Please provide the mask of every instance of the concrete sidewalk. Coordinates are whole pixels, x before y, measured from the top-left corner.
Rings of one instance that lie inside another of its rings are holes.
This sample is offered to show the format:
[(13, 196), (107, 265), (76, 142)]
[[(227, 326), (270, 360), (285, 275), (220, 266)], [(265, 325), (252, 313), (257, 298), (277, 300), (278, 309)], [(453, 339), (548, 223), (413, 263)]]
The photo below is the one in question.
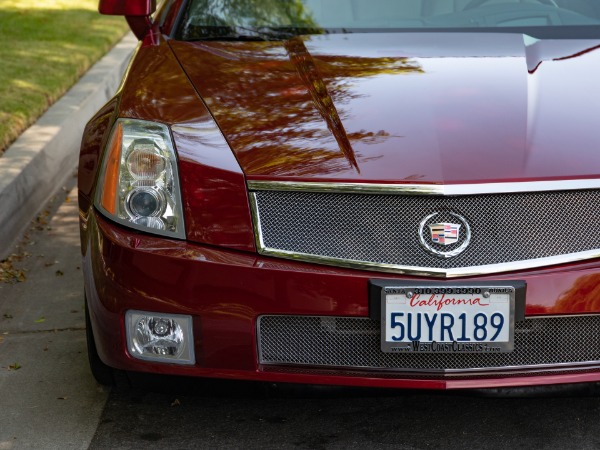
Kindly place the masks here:
[[(66, 192), (62, 188), (44, 208), (44, 220), (38, 221), (27, 230), (26, 238), (10, 251), (18, 256), (14, 264), (24, 275), (24, 281), (17, 283), (0, 283), (0, 450), (33, 449), (87, 449), (94, 434), (109, 391), (96, 384), (89, 370), (86, 347), (83, 284), (79, 243), (78, 212), (75, 187)], [(73, 187), (76, 179), (70, 178), (66, 183)]]
[(71, 90), (56, 103), (0, 157), (0, 261), (7, 257), (11, 249), (31, 221), (43, 207), (50, 197), (72, 174), (77, 164), (79, 147), (84, 126), (94, 113), (115, 93), (137, 43), (136, 39), (130, 32), (104, 57), (89, 70)]

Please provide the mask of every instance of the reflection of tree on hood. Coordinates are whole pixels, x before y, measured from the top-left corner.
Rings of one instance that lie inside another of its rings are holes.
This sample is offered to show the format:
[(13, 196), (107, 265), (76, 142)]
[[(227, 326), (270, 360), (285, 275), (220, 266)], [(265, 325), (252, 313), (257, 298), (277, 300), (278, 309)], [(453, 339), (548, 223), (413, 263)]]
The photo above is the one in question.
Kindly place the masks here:
[[(197, 43), (184, 54), (182, 49), (190, 44), (175, 44), (186, 68), (189, 58), (190, 70), (201, 94), (248, 173), (284, 173), (292, 165), (299, 176), (314, 172), (327, 173), (358, 169), (360, 162), (371, 157), (354, 148), (356, 143), (367, 144), (377, 143), (395, 137), (385, 130), (345, 129), (344, 121), (349, 117), (345, 105), (364, 95), (357, 87), (357, 80), (385, 75), (423, 74), (419, 61), (403, 57), (331, 55), (323, 54), (313, 55), (307, 47), (310, 38), (296, 37), (282, 42), (219, 42)], [(193, 63), (191, 58), (201, 48), (203, 65)], [(305, 159), (307, 150), (311, 155), (310, 160)], [(301, 167), (296, 167), (299, 160), (303, 161)]]

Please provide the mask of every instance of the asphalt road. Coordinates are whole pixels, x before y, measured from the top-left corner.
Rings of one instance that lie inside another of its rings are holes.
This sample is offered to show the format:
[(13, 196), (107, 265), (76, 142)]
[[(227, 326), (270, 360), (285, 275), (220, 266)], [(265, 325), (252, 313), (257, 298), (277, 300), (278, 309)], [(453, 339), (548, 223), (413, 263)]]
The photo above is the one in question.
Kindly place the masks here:
[(600, 402), (598, 398), (582, 397), (548, 398), (489, 398), (470, 395), (438, 394), (373, 390), (316, 388), (281, 386), (277, 388), (256, 384), (203, 382), (181, 387), (111, 393), (92, 444), (91, 449), (134, 449), (144, 445), (172, 449), (204, 448), (217, 449), (372, 449), (600, 449)]
[(12, 262), (4, 265), (0, 285), (0, 449), (137, 449), (143, 447), (174, 449), (206, 448), (219, 449), (243, 448), (336, 449), (392, 448), (397, 449), (600, 449), (600, 398), (571, 391), (561, 392), (549, 397), (510, 398), (482, 396), (476, 393), (437, 393), (316, 387), (164, 378), (137, 378), (135, 388), (106, 390), (95, 383), (87, 367), (85, 346), (82, 285), (77, 228), (77, 210), (74, 193), (68, 185), (38, 218), (24, 241), (17, 247)]

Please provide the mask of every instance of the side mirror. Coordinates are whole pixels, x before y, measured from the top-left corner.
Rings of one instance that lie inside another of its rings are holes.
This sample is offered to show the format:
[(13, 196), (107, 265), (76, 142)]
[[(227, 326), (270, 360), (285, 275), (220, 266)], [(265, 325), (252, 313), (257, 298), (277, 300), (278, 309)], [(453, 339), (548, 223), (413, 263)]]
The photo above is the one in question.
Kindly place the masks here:
[(106, 15), (121, 15), (125, 17), (130, 27), (138, 39), (142, 40), (152, 25), (150, 17), (156, 10), (156, 0), (99, 0), (99, 13)]
[(106, 15), (139, 16), (150, 16), (156, 9), (156, 0), (99, 0), (99, 13)]

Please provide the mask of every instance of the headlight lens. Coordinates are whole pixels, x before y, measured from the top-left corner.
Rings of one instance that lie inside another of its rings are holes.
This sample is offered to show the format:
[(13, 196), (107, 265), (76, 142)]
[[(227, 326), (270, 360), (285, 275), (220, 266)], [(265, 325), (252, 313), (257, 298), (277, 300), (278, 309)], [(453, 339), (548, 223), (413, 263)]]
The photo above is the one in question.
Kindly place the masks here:
[(96, 197), (96, 207), (115, 221), (133, 228), (157, 234), (180, 238), (185, 238), (176, 156), (169, 129), (166, 125), (145, 121), (129, 119), (119, 119), (115, 124), (107, 147)]

